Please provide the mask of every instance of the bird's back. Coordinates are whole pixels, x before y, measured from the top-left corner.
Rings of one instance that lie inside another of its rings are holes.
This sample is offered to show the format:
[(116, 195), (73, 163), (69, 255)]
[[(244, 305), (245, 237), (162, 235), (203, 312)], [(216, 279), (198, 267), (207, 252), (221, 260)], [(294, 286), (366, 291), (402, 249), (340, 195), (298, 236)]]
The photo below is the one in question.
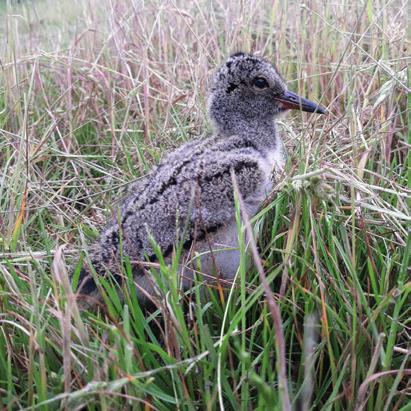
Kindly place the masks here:
[[(251, 135), (249, 139), (234, 136), (222, 138), (214, 136), (209, 138), (192, 141), (182, 146), (165, 157), (149, 175), (135, 184), (122, 206), (119, 215), (110, 222), (102, 232), (100, 237), (90, 250), (91, 261), (98, 274), (104, 274), (108, 270), (114, 274), (119, 272), (119, 260), (121, 254), (128, 256), (132, 262), (155, 258), (152, 246), (153, 239), (160, 247), (165, 258), (169, 255), (178, 241), (182, 241), (188, 250), (195, 242), (204, 248), (204, 242), (208, 236), (217, 240), (225, 239), (235, 226), (234, 196), (231, 173), (231, 168), (236, 174), (241, 193), (253, 214), (267, 193), (269, 177), (266, 173), (263, 154), (254, 146)], [(94, 283), (90, 277), (88, 287), (93, 287)], [(120, 243), (123, 247), (120, 253)]]
[[(195, 249), (203, 253), (208, 249), (212, 255), (222, 242), (234, 249), (236, 245), (234, 194), (232, 177), (233, 171), (236, 176), (238, 187), (250, 214), (254, 214), (271, 188), (270, 176), (273, 166), (283, 164), (282, 144), (277, 132), (274, 119), (281, 113), (290, 108), (311, 112), (326, 113), (322, 107), (288, 90), (284, 81), (272, 65), (263, 59), (244, 53), (235, 53), (218, 69), (213, 77), (207, 110), (214, 125), (215, 133), (213, 137), (188, 143), (171, 153), (144, 179), (133, 186), (133, 190), (122, 206), (118, 218), (114, 218), (90, 250), (91, 261), (98, 274), (103, 275), (108, 271), (117, 276), (121, 273), (121, 256), (128, 256), (134, 266), (136, 277), (141, 279), (138, 261), (155, 259), (152, 245), (155, 240), (166, 259), (177, 242), (182, 242), (185, 249)], [(222, 277), (231, 278), (236, 269), (236, 255), (228, 253), (215, 257), (201, 259), (208, 273), (218, 271)], [(82, 272), (86, 294), (96, 287), (89, 275), (90, 271), (85, 268)]]

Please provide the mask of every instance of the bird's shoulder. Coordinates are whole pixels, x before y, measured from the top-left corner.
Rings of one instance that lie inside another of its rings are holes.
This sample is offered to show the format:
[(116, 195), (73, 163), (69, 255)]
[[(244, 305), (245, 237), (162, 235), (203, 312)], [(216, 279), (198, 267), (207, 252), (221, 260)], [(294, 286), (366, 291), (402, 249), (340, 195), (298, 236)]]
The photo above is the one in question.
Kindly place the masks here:
[(202, 186), (213, 184), (216, 189), (225, 182), (231, 181), (231, 168), (240, 178), (240, 188), (244, 189), (247, 193), (255, 188), (262, 176), (261, 164), (262, 154), (251, 140), (233, 136), (222, 139), (217, 136), (212, 136), (206, 139), (200, 139), (187, 143), (165, 156), (159, 164), (152, 172), (135, 187), (126, 203), (132, 202), (141, 204), (157, 202), (160, 197), (173, 191), (183, 191), (184, 186), (195, 184)]

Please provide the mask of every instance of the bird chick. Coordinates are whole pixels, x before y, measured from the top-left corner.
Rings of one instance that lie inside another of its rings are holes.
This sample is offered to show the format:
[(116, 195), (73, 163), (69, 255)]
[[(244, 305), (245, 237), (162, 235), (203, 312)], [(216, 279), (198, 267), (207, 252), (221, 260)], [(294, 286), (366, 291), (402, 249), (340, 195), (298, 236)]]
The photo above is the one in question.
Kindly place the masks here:
[[(282, 169), (284, 161), (284, 148), (274, 120), (282, 111), (294, 109), (324, 114), (324, 108), (288, 90), (284, 81), (273, 66), (264, 59), (240, 52), (232, 55), (214, 74), (208, 101), (208, 112), (213, 124), (214, 133), (209, 138), (190, 141), (166, 156), (150, 174), (133, 186), (132, 190), (122, 205), (119, 217), (112, 220), (102, 232), (100, 238), (90, 247), (89, 254), (94, 269), (98, 276), (104, 276), (109, 272), (119, 281), (121, 277), (121, 257), (126, 255), (130, 259), (140, 299), (144, 300), (155, 294), (155, 284), (149, 273), (141, 267), (141, 261), (156, 261), (151, 240), (157, 242), (167, 262), (171, 257), (176, 242), (183, 243), (184, 256), (180, 268), (183, 289), (189, 287), (197, 268), (201, 267), (205, 280), (218, 276), (229, 281), (235, 276), (239, 263), (239, 253), (235, 215), (233, 186), (231, 172), (235, 173), (239, 189), (250, 216), (254, 215), (272, 187), (271, 175), (274, 168)], [(81, 269), (79, 292), (83, 294), (95, 294), (98, 288), (88, 266)]]

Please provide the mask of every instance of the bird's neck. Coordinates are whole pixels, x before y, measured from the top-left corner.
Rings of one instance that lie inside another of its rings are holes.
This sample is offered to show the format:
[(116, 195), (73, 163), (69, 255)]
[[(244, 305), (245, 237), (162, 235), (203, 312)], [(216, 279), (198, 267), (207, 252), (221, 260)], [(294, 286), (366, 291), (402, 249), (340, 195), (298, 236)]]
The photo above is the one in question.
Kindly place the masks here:
[(254, 144), (264, 152), (270, 152), (277, 148), (281, 149), (282, 143), (277, 131), (274, 119), (270, 117), (266, 119), (257, 118), (253, 119), (246, 119), (236, 118), (235, 121), (229, 121), (215, 125), (218, 133), (223, 138), (236, 135), (245, 139), (252, 140)]

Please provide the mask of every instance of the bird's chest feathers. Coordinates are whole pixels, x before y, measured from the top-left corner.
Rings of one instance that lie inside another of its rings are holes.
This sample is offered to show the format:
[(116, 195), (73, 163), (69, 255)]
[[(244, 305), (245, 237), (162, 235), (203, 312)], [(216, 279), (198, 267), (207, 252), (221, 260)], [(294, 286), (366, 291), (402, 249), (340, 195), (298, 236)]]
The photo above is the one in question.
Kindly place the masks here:
[(276, 148), (264, 154), (266, 155), (260, 159), (259, 163), (265, 179), (265, 182), (264, 186), (266, 194), (272, 189), (272, 176), (273, 170), (279, 172), (283, 169), (285, 161), (284, 155), (282, 147), (276, 147)]
[(276, 171), (282, 171), (283, 168), (285, 163), (285, 159), (283, 150), (282, 146), (277, 146), (276, 148), (268, 152), (265, 157), (266, 158), (267, 168), (268, 166), (270, 175), (274, 168), (275, 168)]

